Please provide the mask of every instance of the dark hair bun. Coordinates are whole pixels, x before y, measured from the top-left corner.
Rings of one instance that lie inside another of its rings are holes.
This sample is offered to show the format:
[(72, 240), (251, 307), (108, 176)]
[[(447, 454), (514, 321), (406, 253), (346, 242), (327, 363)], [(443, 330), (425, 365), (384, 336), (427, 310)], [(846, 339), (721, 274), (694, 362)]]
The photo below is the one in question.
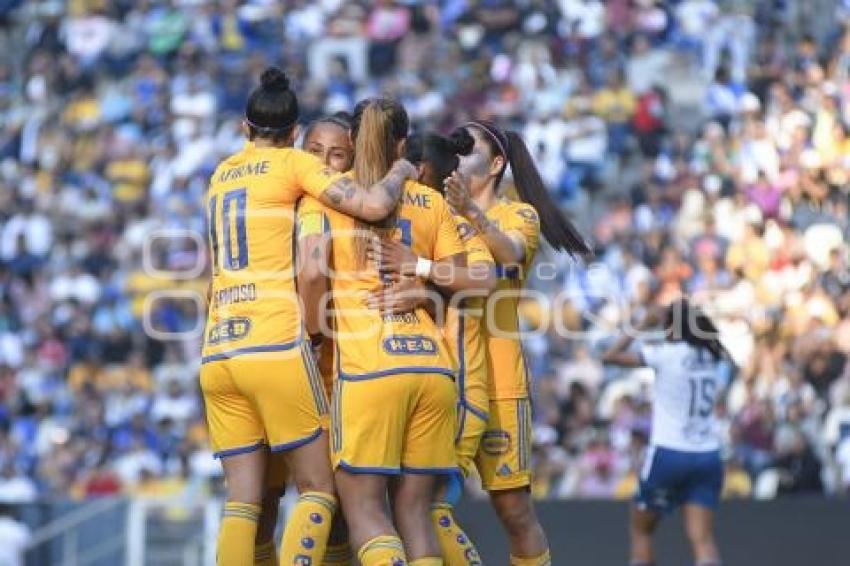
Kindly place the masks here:
[(269, 67), (261, 74), (261, 84), (264, 90), (285, 91), (289, 89), (289, 80), (285, 73), (278, 67)]
[(448, 139), (450, 146), (455, 154), (466, 156), (472, 152), (475, 141), (466, 128), (456, 128), (450, 135)]

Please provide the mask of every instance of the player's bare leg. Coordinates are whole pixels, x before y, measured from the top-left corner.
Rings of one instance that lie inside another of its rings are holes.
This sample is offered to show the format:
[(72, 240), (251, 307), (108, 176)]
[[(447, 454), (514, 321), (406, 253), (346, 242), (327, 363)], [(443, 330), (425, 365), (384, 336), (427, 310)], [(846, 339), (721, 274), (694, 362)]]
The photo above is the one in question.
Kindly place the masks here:
[(692, 504), (687, 504), (682, 507), (686, 533), (692, 547), (696, 566), (720, 566), (720, 557), (713, 533), (714, 514), (712, 510), (706, 507)]
[(428, 557), (440, 557), (441, 552), (431, 519), (431, 508), (439, 478), (433, 475), (411, 474), (403, 474), (390, 482), (390, 492), (394, 522), (404, 543), (405, 551), (410, 561)]
[(221, 458), (227, 487), (225, 507), (217, 545), (217, 563), (238, 566), (249, 566), (254, 564), (254, 545), (260, 512), (260, 505), (264, 490), (265, 480), (266, 452), (262, 449)]
[(274, 538), (278, 516), (280, 498), (284, 495), (285, 487), (269, 488), (267, 487), (261, 503), (261, 510), (255, 540), (255, 553), (254, 562), (255, 566), (274, 566), (278, 564), (276, 548)]
[(308, 559), (313, 563), (321, 563), (327, 546), (332, 520), (337, 507), (333, 478), (329, 458), (328, 434), (324, 430), (316, 439), (304, 445), (286, 452), (286, 463), (291, 472), (293, 481), (299, 493), (299, 499), (288, 520), (281, 545), (280, 564), (291, 564)]
[(328, 546), (323, 565), (325, 566), (336, 565), (342, 565), (349, 566), (352, 562), (352, 550), (350, 545), (348, 528), (342, 512), (338, 511), (335, 515), (332, 524), (328, 542)]
[(278, 565), (276, 545), (274, 538), (278, 518), (280, 499), (285, 493), (288, 471), (285, 461), (285, 453), (271, 453), (267, 451), (265, 487), (255, 541), (255, 566), (274, 566)]
[(257, 544), (272, 541), (274, 536), (277, 522), (280, 499), (284, 493), (284, 488), (267, 488), (264, 494), (261, 502), (262, 508), (258, 525), (256, 539)]
[(292, 475), (292, 481), (300, 493), (314, 491), (333, 494), (335, 492), (333, 474), (329, 459), (329, 437), (325, 430), (313, 441), (285, 453), (287, 463)]
[(489, 491), (492, 504), (502, 524), (505, 528), (509, 537), (511, 556), (519, 558), (529, 558), (541, 556), (548, 551), (548, 542), (542, 527), (534, 511), (529, 488), (524, 487), (505, 490)]
[(640, 509), (633, 505), (630, 511), (630, 564), (633, 566), (648, 566), (654, 563), (654, 556), (652, 542), (652, 537), (660, 518), (659, 514), (649, 511)]
[(386, 511), (385, 504), (388, 480), (386, 476), (378, 474), (356, 474), (338, 468), (334, 474), (344, 517), (349, 528), (349, 537), (352, 548), (356, 550), (361, 563), (368, 566), (373, 563), (379, 563), (393, 553), (390, 547), (397, 546), (397, 552), (393, 554), (404, 558), (404, 550), (398, 535)]

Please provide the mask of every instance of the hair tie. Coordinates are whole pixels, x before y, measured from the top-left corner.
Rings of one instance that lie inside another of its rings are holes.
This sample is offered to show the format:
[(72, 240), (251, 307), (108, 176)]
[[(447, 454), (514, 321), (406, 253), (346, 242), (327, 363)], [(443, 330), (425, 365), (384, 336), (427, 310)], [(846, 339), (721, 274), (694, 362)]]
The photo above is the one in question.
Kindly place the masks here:
[(282, 126), (275, 127), (258, 125), (253, 122), (245, 115), (244, 120), (251, 128), (253, 128), (263, 135), (273, 135), (285, 133), (288, 130), (297, 122), (297, 119), (290, 122)]

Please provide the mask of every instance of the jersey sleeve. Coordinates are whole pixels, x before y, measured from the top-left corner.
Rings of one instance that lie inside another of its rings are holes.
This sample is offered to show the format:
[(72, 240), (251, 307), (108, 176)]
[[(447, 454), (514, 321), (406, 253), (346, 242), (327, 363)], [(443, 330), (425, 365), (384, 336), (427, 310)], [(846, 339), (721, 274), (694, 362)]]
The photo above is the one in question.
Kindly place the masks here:
[(454, 216), (459, 236), (467, 254), (467, 264), (482, 263), (495, 264), (495, 261), (486, 243), (480, 235), (466, 219), (460, 216)]
[(303, 198), (299, 203), (297, 214), (297, 236), (298, 240), (309, 236), (324, 235), (330, 233), (329, 221), (326, 211), (322, 204), (314, 198), (309, 196)]
[(530, 205), (523, 203), (517, 203), (510, 211), (504, 221), (504, 230), (506, 234), (519, 238), (522, 242), (524, 247), (525, 265), (527, 266), (531, 264), (539, 246), (540, 230), (540, 224), (538, 215), (535, 209)]
[(305, 193), (317, 199), (321, 198), (322, 194), (336, 181), (343, 177), (345, 173), (340, 173), (324, 165), (318, 157), (300, 150), (294, 150), (290, 165), (294, 183)]
[(465, 249), (459, 235), (457, 225), (447, 205), (443, 199), (439, 194), (435, 194), (436, 221), (438, 222), (433, 250), (433, 256), (431, 259), (438, 261), (447, 257), (458, 254), (463, 254)]

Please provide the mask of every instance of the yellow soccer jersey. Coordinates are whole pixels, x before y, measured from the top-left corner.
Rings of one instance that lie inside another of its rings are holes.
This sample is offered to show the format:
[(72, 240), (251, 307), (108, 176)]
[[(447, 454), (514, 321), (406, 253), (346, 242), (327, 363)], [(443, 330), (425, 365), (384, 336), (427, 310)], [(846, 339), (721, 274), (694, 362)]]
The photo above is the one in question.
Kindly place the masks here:
[[(471, 297), (463, 300), (460, 310), (453, 307), (448, 309), (444, 335), (450, 350), (458, 366), (458, 390), (461, 404), (476, 413), (486, 421), (486, 415), (488, 404), (488, 390), (486, 346), (481, 331), (481, 321), (485, 302), (483, 297)], [(485, 242), (464, 217), (457, 215), (453, 218), (457, 225), (459, 235), (466, 251), (467, 265), (478, 263), (495, 264), (494, 260)]]
[(485, 312), (488, 319), (484, 329), (488, 349), (490, 400), (523, 398), (528, 396), (528, 378), (519, 335), (519, 319), (518, 314), (519, 292), (523, 287), (539, 244), (540, 225), (537, 213), (531, 205), (506, 199), (501, 199), (485, 213), (487, 218), (496, 224), (500, 230), (509, 235), (521, 237), (525, 247), (525, 260), (521, 266), (507, 266), (497, 265), (498, 285), (487, 301)]
[(203, 362), (232, 358), (245, 353), (292, 351), (302, 337), (302, 320), (294, 282), (293, 235), (296, 202), (304, 193), (318, 198), (339, 176), (326, 168), (318, 158), (300, 150), (289, 148), (257, 148), (250, 145), (223, 161), (213, 173), (206, 199), (207, 225), (212, 268), (212, 289), (202, 352)]
[[(337, 377), (344, 380), (364, 380), (390, 375), (418, 373), (454, 375), (454, 364), (439, 329), (423, 308), (406, 314), (382, 317), (379, 311), (366, 308), (367, 294), (383, 285), (380, 276), (372, 266), (359, 262), (356, 255), (355, 236), (356, 223), (354, 219), (324, 207), (314, 199), (306, 198), (300, 207), (299, 220), (301, 227), (322, 226), (317, 214), (326, 216), (332, 237), (332, 284), (337, 350)], [(454, 220), (442, 196), (434, 190), (413, 181), (406, 181), (398, 214), (396, 236), (419, 256), (439, 260), (464, 252)]]

